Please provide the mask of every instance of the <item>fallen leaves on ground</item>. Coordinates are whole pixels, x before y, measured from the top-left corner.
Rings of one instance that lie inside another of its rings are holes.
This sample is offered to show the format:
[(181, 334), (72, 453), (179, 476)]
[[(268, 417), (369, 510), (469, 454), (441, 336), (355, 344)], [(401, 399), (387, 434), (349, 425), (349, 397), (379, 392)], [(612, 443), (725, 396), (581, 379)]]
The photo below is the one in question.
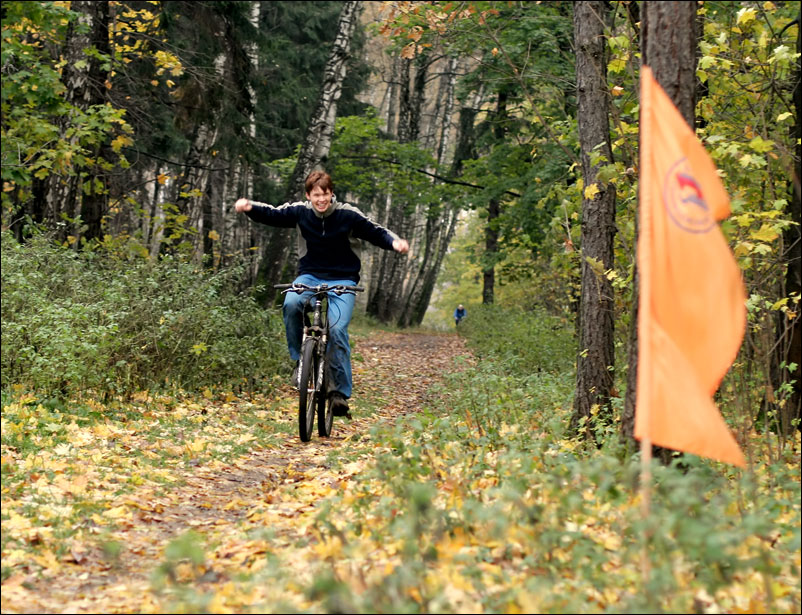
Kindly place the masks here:
[[(258, 571), (279, 559), (286, 566), (280, 573), (290, 579), (284, 600), (303, 608), (307, 601), (292, 591), (301, 589), (307, 557), (325, 558), (327, 543), (320, 541), (314, 524), (322, 501), (341, 490), (370, 460), (371, 450), (352, 451), (372, 425), (419, 409), (433, 381), (453, 367), (453, 357), (466, 353), (461, 340), (454, 335), (417, 335), (383, 334), (356, 343), (354, 422), (336, 420), (332, 437), (301, 444), (297, 434), (296, 396), (288, 386), (271, 398), (185, 401), (142, 394), (124, 412), (125, 420), (59, 422), (66, 411), (50, 411), (30, 395), (4, 407), (2, 433), (24, 434), (28, 451), (3, 446), (3, 559), (2, 612), (163, 612), (165, 595), (160, 596), (154, 576), (162, 575), (170, 585), (191, 580), (216, 587), (210, 607), (214, 613), (278, 599), (267, 587), (245, 590), (232, 580)], [(204, 563), (193, 568), (171, 563), (164, 553), (169, 544), (191, 530), (205, 542)], [(90, 399), (86, 415), (104, 416), (115, 410)]]
[[(355, 394), (352, 423), (336, 419), (332, 436), (301, 443), (297, 435), (296, 396), (288, 386), (269, 396), (180, 399), (142, 394), (125, 406), (108, 407), (93, 401), (73, 409), (57, 408), (24, 396), (3, 408), (3, 612), (451, 612), (612, 612), (642, 595), (639, 491), (605, 479), (618, 471), (616, 457), (585, 455), (597, 465), (578, 465), (581, 442), (548, 434), (539, 427), (551, 414), (566, 415), (533, 387), (551, 387), (547, 374), (530, 386), (513, 388), (498, 374), (445, 378), (473, 362), (458, 336), (383, 332), (357, 339), (354, 351)], [(700, 584), (694, 552), (677, 548), (669, 531), (655, 564), (667, 563), (666, 587), (681, 587), (682, 597), (658, 596), (659, 604), (704, 612), (798, 612), (799, 549), (781, 553), (774, 548), (799, 534), (799, 495), (781, 493), (775, 481), (777, 508), (772, 533), (756, 534), (735, 549), (735, 556), (748, 563), (759, 553), (773, 577), (745, 567), (718, 581), (714, 596)], [(725, 514), (736, 521), (746, 512), (736, 506)], [(696, 539), (704, 556), (707, 535)], [(686, 531), (679, 519), (673, 532)]]

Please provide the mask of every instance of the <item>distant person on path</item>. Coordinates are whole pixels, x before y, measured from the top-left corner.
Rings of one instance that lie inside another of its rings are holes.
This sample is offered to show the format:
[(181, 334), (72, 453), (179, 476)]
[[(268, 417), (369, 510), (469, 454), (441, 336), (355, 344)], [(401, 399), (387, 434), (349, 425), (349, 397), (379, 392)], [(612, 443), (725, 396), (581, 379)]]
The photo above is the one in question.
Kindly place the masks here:
[[(378, 247), (403, 254), (409, 251), (408, 242), (389, 230), (372, 221), (354, 206), (337, 201), (333, 193), (333, 183), (331, 177), (323, 171), (313, 171), (305, 180), (306, 201), (285, 204), (277, 207), (243, 198), (235, 202), (236, 212), (243, 212), (254, 221), (274, 227), (296, 228), (298, 232), (298, 275), (293, 282), (313, 286), (322, 284), (335, 285), (358, 285), (361, 266), (360, 254), (361, 240), (366, 240)], [(355, 295), (329, 293), (330, 339), (328, 350), (331, 379), (332, 414), (350, 418), (348, 399), (352, 392), (352, 376), (348, 330), (355, 302)], [(297, 387), (297, 371), (303, 332), (303, 313), (304, 305), (311, 293), (286, 293), (282, 310), (291, 360), (296, 362), (293, 385)]]
[(455, 326), (458, 326), (463, 318), (466, 316), (466, 310), (462, 304), (459, 304), (454, 312)]

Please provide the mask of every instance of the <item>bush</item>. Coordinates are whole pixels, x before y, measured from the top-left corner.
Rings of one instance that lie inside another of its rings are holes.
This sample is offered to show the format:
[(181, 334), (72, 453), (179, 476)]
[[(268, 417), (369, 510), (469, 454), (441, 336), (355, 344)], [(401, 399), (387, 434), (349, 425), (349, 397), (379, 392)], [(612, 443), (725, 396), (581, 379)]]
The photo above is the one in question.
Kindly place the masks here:
[(513, 373), (525, 375), (541, 371), (553, 373), (574, 370), (576, 346), (572, 328), (564, 319), (549, 315), (541, 307), (531, 311), (505, 308), (495, 305), (483, 305), (472, 308), (469, 315), (460, 325), (460, 330), (478, 357), (494, 358)]
[(17, 384), (50, 394), (65, 396), (88, 390), (110, 394), (122, 394), (169, 385), (192, 390), (234, 386), (244, 380), (274, 375), (283, 360), (283, 335), (280, 316), (261, 309), (252, 298), (236, 293), (233, 286), (239, 272), (235, 269), (212, 274), (190, 264), (169, 258), (154, 263), (140, 258), (126, 259), (103, 250), (77, 253), (40, 238), (21, 246), (7, 233), (2, 234), (2, 389)]

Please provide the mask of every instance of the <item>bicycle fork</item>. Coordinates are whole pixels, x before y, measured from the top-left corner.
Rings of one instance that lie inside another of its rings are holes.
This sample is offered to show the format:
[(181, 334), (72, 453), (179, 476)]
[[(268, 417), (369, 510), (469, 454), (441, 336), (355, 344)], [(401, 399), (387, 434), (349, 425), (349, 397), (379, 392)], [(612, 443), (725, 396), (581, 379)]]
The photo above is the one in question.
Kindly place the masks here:
[[(315, 387), (315, 392), (319, 392), (323, 385), (326, 363), (327, 332), (322, 325), (321, 320), (322, 298), (316, 298), (312, 322), (309, 326), (304, 326), (301, 348), (303, 349), (305, 342), (310, 338), (315, 338), (315, 353), (319, 358), (318, 363), (317, 376), (314, 381)], [(298, 374), (299, 372), (299, 379), (303, 369), (303, 351), (300, 356)]]

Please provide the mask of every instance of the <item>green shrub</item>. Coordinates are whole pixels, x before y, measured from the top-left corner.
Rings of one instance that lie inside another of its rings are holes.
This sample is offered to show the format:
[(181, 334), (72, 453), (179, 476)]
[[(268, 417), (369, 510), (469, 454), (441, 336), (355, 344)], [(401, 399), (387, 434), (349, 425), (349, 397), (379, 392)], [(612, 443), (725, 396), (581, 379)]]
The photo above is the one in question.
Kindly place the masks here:
[(531, 311), (505, 308), (495, 305), (482, 305), (472, 309), (468, 317), (460, 325), (460, 331), (467, 339), (474, 353), (481, 358), (494, 358), (513, 373), (524, 375), (541, 371), (552, 372), (573, 371), (576, 348), (572, 327), (561, 318), (549, 315), (541, 307)]
[(88, 390), (110, 394), (122, 394), (169, 385), (190, 390), (225, 387), (273, 375), (283, 360), (283, 336), (280, 316), (260, 308), (252, 298), (235, 292), (236, 268), (212, 274), (190, 264), (167, 258), (155, 263), (139, 258), (123, 258), (102, 250), (77, 253), (40, 238), (21, 246), (7, 233), (2, 234), (2, 389), (18, 383), (44, 393), (65, 396)]

